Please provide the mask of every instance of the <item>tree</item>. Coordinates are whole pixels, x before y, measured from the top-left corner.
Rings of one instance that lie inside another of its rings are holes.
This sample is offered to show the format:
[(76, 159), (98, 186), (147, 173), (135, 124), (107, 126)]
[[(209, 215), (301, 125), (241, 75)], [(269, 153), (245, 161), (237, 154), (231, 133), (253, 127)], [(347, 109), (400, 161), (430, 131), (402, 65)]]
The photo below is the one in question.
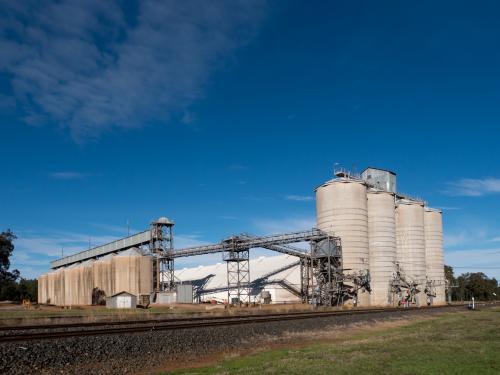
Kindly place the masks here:
[(20, 278), (20, 272), (16, 269), (9, 271), (10, 265), (10, 257), (12, 256), (14, 249), (13, 241), (17, 238), (12, 231), (8, 230), (7, 231), (0, 233), (0, 300), (20, 301), (23, 299), (29, 299), (32, 301), (37, 301), (37, 279), (31, 280)]
[(13, 272), (9, 272), (10, 264), (10, 257), (14, 250), (14, 246), (13, 241), (17, 238), (12, 231), (8, 230), (7, 231), (0, 233), (0, 285), (7, 281), (16, 281), (19, 277), (19, 270), (13, 270)]
[(7, 231), (0, 233), (0, 300), (16, 300), (18, 295), (17, 290), (17, 281), (20, 275), (18, 270), (9, 271), (10, 265), (10, 257), (14, 250), (13, 240), (17, 237), (8, 229)]
[(27, 279), (21, 278), (18, 285), (18, 296), (19, 300), (28, 299), (31, 301), (36, 301), (38, 296), (38, 280), (36, 279)]
[(482, 272), (478, 272), (476, 273), (467, 273), (460, 275), (457, 279), (458, 287), (456, 291), (457, 299), (464, 300), (468, 300), (473, 297), (478, 300), (491, 300), (498, 299), (498, 281), (494, 278), (490, 278)]

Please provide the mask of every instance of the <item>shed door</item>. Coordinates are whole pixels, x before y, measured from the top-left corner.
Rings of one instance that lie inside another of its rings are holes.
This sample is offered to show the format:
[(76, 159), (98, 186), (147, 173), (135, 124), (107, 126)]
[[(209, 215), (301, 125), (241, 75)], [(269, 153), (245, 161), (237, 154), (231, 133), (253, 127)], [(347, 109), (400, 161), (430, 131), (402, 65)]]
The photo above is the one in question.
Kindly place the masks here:
[(130, 306), (130, 297), (128, 296), (118, 296), (117, 299), (117, 308), (129, 308)]

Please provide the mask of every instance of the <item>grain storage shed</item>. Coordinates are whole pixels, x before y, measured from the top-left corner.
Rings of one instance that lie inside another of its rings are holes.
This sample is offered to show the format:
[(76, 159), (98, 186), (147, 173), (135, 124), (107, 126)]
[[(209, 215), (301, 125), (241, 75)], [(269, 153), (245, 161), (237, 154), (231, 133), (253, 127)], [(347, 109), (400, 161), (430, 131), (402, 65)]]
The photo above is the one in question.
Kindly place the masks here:
[(129, 292), (123, 291), (106, 298), (106, 308), (136, 308), (137, 304), (137, 297)]

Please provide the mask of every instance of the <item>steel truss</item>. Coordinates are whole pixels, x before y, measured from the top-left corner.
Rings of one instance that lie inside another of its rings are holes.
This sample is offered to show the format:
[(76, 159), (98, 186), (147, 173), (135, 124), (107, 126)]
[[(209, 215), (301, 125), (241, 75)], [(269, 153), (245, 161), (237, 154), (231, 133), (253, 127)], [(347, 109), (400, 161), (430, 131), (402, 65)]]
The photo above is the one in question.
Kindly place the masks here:
[[(174, 250), (173, 243), (173, 222), (165, 218), (151, 223), (150, 229), (136, 235), (52, 262), (54, 268), (113, 252), (118, 252), (136, 246), (148, 246), (153, 259), (153, 278), (156, 291), (172, 290), (175, 286), (175, 258), (185, 257), (222, 252), (227, 265), (228, 298), (241, 302), (249, 301), (250, 287), (249, 250), (253, 248), (264, 248), (299, 258), (301, 274), (300, 293), (303, 302), (311, 302), (328, 305), (339, 304), (349, 298), (356, 299), (358, 290), (363, 288), (369, 291), (369, 274), (361, 272), (357, 274), (344, 275), (342, 268), (342, 256), (340, 238), (332, 236), (316, 228), (310, 230), (265, 236), (254, 236), (246, 234), (235, 236), (216, 244), (192, 247)], [(310, 252), (289, 245), (301, 242), (310, 242)], [(290, 290), (298, 289), (282, 281), (283, 285)]]
[[(173, 251), (169, 256), (173, 259), (179, 257), (191, 256), (210, 253), (223, 252), (223, 260), (227, 262), (227, 279), (228, 301), (241, 303), (249, 301), (251, 287), (255, 287), (257, 283), (250, 283), (249, 255), (249, 248), (259, 247), (295, 256), (299, 258), (301, 277), (300, 291), (296, 291), (288, 285), (283, 286), (292, 289), (301, 296), (303, 302), (329, 306), (340, 305), (349, 299), (357, 301), (358, 291), (363, 290), (370, 292), (369, 277), (368, 271), (361, 271), (357, 273), (344, 274), (342, 267), (342, 251), (340, 238), (330, 236), (316, 228), (307, 231), (257, 237), (246, 234), (231, 237), (218, 244), (193, 247)], [(310, 242), (310, 252), (292, 247), (288, 244), (297, 242)]]
[(223, 259), (226, 263), (227, 267), (227, 283), (228, 303), (234, 304), (249, 303), (250, 301), (250, 279), (249, 256), (249, 249), (241, 246), (241, 242), (245, 241), (238, 237), (232, 237), (222, 242), (230, 247), (223, 252)]
[[(302, 289), (308, 291), (304, 294), (308, 295), (311, 288), (312, 290), (312, 303), (316, 305), (333, 306), (341, 306), (347, 299), (352, 299), (356, 306), (359, 290), (365, 290), (370, 292), (370, 280), (368, 271), (360, 271), (355, 273), (345, 274), (343, 268), (342, 255), (342, 251), (340, 239), (334, 237), (327, 240), (311, 243), (311, 267), (312, 272), (306, 269), (307, 276), (302, 278), (306, 280)], [(309, 288), (308, 283), (316, 279), (316, 285)], [(308, 277), (311, 272), (314, 277), (312, 278)]]

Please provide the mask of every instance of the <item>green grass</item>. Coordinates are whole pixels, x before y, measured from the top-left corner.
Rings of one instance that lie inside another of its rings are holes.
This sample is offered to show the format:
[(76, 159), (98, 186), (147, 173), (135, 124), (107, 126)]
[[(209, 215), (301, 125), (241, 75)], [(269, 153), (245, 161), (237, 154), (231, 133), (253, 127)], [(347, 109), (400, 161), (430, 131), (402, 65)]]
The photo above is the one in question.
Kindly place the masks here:
[(355, 334), (312, 345), (299, 349), (286, 349), (266, 351), (242, 357), (230, 359), (210, 367), (175, 371), (179, 374), (356, 374), (500, 374), (500, 309), (483, 311), (450, 313), (428, 320), (413, 322), (404, 326)]

